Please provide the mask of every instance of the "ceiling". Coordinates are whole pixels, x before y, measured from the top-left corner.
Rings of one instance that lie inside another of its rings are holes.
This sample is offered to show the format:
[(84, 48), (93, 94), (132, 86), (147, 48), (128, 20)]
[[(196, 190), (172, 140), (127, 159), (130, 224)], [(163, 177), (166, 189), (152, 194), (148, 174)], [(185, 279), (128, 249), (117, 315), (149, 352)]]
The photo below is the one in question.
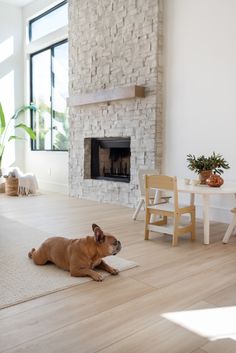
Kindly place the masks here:
[(2, 0), (4, 1), (0, 1), (1, 2), (7, 3), (10, 4), (17, 6), (24, 6), (34, 1), (32, 0)]

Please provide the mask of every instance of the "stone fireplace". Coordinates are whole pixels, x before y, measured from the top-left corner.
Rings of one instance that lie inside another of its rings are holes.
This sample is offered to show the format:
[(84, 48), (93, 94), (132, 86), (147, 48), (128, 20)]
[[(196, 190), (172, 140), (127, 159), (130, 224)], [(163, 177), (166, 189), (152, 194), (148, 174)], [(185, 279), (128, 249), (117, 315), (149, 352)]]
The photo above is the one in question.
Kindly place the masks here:
[[(135, 207), (139, 196), (138, 189), (138, 168), (155, 168), (161, 171), (162, 151), (162, 33), (163, 16), (162, 1), (120, 0), (119, 2), (107, 0), (70, 0), (69, 5), (69, 39), (70, 95), (69, 99), (70, 113), (69, 183), (69, 190), (71, 196), (124, 205)], [(145, 89), (145, 95), (136, 94), (136, 86)]]

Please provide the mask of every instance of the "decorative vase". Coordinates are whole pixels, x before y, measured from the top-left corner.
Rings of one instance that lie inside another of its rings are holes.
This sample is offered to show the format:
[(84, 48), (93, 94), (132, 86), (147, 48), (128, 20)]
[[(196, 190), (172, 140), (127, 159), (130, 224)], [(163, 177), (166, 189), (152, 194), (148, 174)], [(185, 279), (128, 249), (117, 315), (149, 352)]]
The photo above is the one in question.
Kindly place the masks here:
[(204, 170), (202, 171), (201, 171), (199, 175), (200, 183), (201, 184), (205, 185), (206, 183), (207, 178), (209, 178), (212, 173), (212, 170)]
[(206, 179), (206, 184), (211, 187), (220, 187), (224, 182), (223, 178), (219, 175), (215, 174), (211, 174), (207, 180)]

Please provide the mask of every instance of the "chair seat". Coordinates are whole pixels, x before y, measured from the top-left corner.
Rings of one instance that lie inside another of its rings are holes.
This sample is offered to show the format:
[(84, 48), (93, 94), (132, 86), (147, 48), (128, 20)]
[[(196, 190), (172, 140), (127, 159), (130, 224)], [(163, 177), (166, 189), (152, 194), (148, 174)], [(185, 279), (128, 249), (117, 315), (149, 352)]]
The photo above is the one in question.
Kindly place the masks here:
[[(151, 231), (159, 233), (168, 234), (173, 234), (174, 230), (174, 224), (172, 223), (167, 223), (169, 224), (159, 226), (154, 224), (148, 224), (148, 230)], [(178, 227), (181, 233), (181, 230), (185, 230), (183, 231), (186, 232), (186, 227), (191, 227), (191, 226), (187, 224), (182, 224), (180, 223), (179, 222)], [(191, 231), (190, 229), (189, 232)]]

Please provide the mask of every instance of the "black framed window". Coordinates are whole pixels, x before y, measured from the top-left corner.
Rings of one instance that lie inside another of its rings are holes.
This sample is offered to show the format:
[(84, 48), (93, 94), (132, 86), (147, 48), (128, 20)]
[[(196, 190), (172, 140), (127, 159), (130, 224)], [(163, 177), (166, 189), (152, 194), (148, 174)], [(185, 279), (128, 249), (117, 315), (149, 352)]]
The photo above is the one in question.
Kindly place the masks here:
[(40, 15), (36, 17), (29, 21), (29, 40), (32, 41), (36, 40), (55, 31), (56, 30), (68, 24), (68, 6), (67, 1), (63, 1), (56, 6), (52, 8)]
[(68, 41), (66, 40), (59, 43), (54, 44), (38, 52), (31, 54), (30, 59), (30, 94), (31, 102), (35, 103), (39, 109), (37, 113), (31, 116), (31, 125), (36, 133), (36, 140), (32, 141), (32, 150), (45, 150), (64, 151), (68, 150), (68, 113), (66, 101), (68, 94)]

